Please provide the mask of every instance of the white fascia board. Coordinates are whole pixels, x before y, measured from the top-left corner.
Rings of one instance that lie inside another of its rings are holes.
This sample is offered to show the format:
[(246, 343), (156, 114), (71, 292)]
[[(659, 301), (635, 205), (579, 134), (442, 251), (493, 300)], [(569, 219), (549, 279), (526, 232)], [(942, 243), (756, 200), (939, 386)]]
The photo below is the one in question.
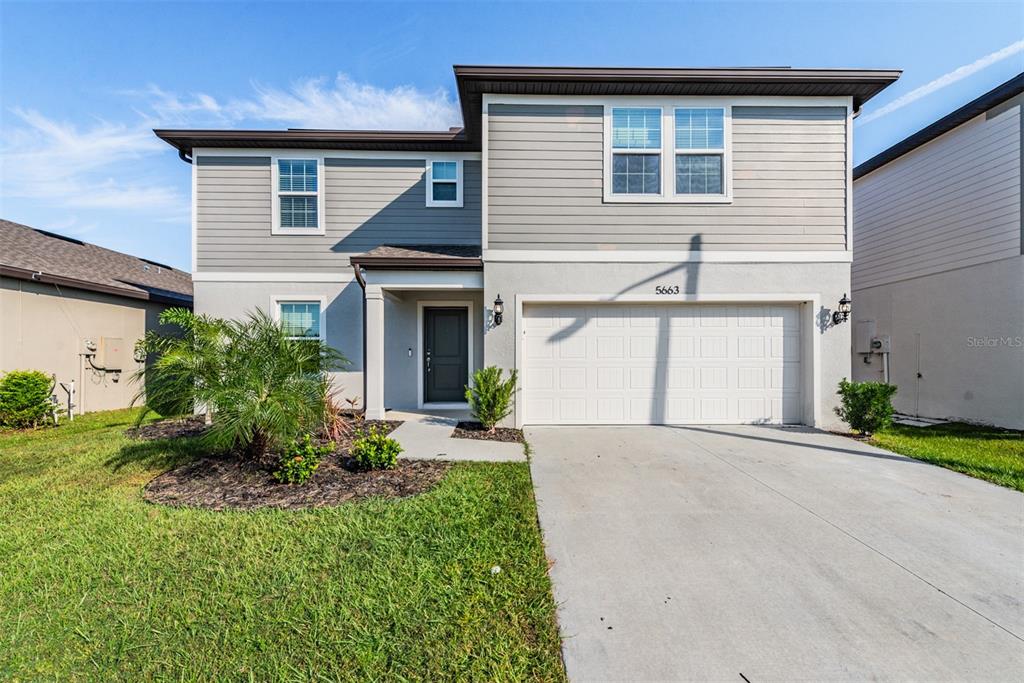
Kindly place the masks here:
[(381, 150), (345, 150), (323, 149), (285, 148), (264, 149), (260, 148), (197, 148), (193, 148), (193, 160), (197, 156), (260, 157), (270, 157), (281, 156), (289, 158), (315, 157), (327, 159), (335, 158), (358, 159), (408, 159), (419, 160), (429, 158), (440, 160), (444, 159), (459, 160), (480, 160), (481, 156), (480, 152), (440, 152)]
[(391, 290), (438, 289), (483, 289), (483, 272), (476, 270), (469, 271), (457, 270), (441, 270), (435, 271), (421, 270), (366, 270), (364, 276), (367, 286), (373, 286)]
[(297, 282), (309, 283), (314, 282), (337, 283), (345, 283), (354, 279), (354, 274), (349, 267), (342, 271), (321, 273), (299, 272), (253, 272), (209, 271), (193, 273), (192, 278), (194, 282)]
[(602, 250), (505, 250), (487, 249), (483, 251), (483, 262), (530, 262), (553, 263), (851, 263), (853, 254), (848, 250), (815, 251), (665, 251), (627, 250), (618, 251)]

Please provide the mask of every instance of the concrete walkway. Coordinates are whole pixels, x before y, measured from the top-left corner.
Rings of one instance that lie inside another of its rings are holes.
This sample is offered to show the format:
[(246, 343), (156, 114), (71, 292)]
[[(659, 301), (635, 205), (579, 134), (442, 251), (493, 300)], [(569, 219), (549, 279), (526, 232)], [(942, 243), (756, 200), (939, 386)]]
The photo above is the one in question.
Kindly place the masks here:
[(1024, 494), (822, 432), (764, 427), (625, 427), (621, 428), (533, 428), (526, 431), (534, 452), (531, 466), (563, 635), (566, 667), (572, 680), (820, 680), (1022, 680), (1024, 671)]
[(450, 437), (458, 421), (471, 419), (466, 411), (421, 411), (411, 412), (388, 411), (384, 417), (389, 420), (403, 420), (403, 424), (389, 435), (400, 443), (404, 450), (400, 457), (411, 459), (430, 459), (460, 461), (488, 461), (493, 462), (526, 461), (525, 451), (522, 444)]

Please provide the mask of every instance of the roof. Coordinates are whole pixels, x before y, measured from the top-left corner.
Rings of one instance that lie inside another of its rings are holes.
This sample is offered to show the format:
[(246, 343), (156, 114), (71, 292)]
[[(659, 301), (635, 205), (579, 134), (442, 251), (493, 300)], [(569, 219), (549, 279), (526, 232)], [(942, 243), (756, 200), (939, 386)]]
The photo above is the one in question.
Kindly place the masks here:
[(462, 128), (454, 128), (447, 131), (358, 131), (293, 129), (283, 130), (186, 130), (156, 129), (155, 134), (185, 154), (191, 154), (194, 147), (245, 148), (283, 148), (428, 151), (472, 151), (480, 149), (478, 141), (475, 145), (468, 141)]
[(483, 94), (587, 95), (730, 96), (852, 96), (855, 109), (899, 78), (901, 71), (869, 69), (796, 69), (789, 67), (677, 68), (517, 66), (488, 66), (456, 65), (454, 69), (465, 128), (431, 132), (417, 131), (336, 131), (293, 129), (274, 131), (177, 130), (165, 129), (154, 130), (155, 134), (188, 156), (195, 147), (296, 148), (427, 151), (479, 151), (481, 147), (480, 126)]
[(1021, 73), (990, 91), (952, 112), (859, 165), (853, 171), (853, 178), (856, 179), (873, 171), (904, 155), (1012, 98), (1024, 91), (1024, 73)]
[(859, 109), (865, 102), (899, 78), (901, 70), (847, 69), (797, 69), (790, 67), (670, 68), (522, 66), (485, 66), (455, 65), (455, 72), (467, 135), (471, 139), (478, 137), (483, 94), (581, 95), (678, 96), (853, 96), (854, 109)]
[(398, 269), (406, 268), (427, 269), (464, 269), (479, 270), (483, 268), (480, 245), (381, 245), (364, 254), (351, 257), (350, 261), (353, 266), (360, 267)]
[(170, 304), (191, 305), (193, 294), (192, 282), (189, 274), (165, 265), (101, 247), (68, 237), (0, 219), (0, 276), (51, 283), (63, 286)]

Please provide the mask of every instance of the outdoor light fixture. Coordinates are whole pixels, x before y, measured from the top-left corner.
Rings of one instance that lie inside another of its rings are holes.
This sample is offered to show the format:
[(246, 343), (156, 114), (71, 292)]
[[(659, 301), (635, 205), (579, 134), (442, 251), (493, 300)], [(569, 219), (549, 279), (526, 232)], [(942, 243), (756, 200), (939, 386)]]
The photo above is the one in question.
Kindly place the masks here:
[(837, 325), (847, 321), (851, 310), (851, 301), (845, 292), (844, 294), (838, 303), (838, 310), (834, 312), (832, 317), (833, 323)]
[(501, 326), (503, 319), (503, 307), (504, 303), (499, 293), (493, 304), (493, 318), (495, 326)]

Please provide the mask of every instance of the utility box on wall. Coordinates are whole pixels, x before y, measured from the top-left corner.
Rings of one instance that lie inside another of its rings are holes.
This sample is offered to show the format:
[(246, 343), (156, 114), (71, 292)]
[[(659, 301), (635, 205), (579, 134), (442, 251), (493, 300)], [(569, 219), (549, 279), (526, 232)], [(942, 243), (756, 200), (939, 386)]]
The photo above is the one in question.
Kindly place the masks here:
[(100, 337), (100, 342), (98, 346), (95, 365), (106, 370), (122, 370), (128, 366), (128, 362), (127, 349), (123, 339), (118, 337)]
[(873, 352), (872, 341), (876, 334), (876, 320), (861, 320), (856, 323), (855, 329), (854, 348), (855, 353), (865, 354), (869, 354)]

